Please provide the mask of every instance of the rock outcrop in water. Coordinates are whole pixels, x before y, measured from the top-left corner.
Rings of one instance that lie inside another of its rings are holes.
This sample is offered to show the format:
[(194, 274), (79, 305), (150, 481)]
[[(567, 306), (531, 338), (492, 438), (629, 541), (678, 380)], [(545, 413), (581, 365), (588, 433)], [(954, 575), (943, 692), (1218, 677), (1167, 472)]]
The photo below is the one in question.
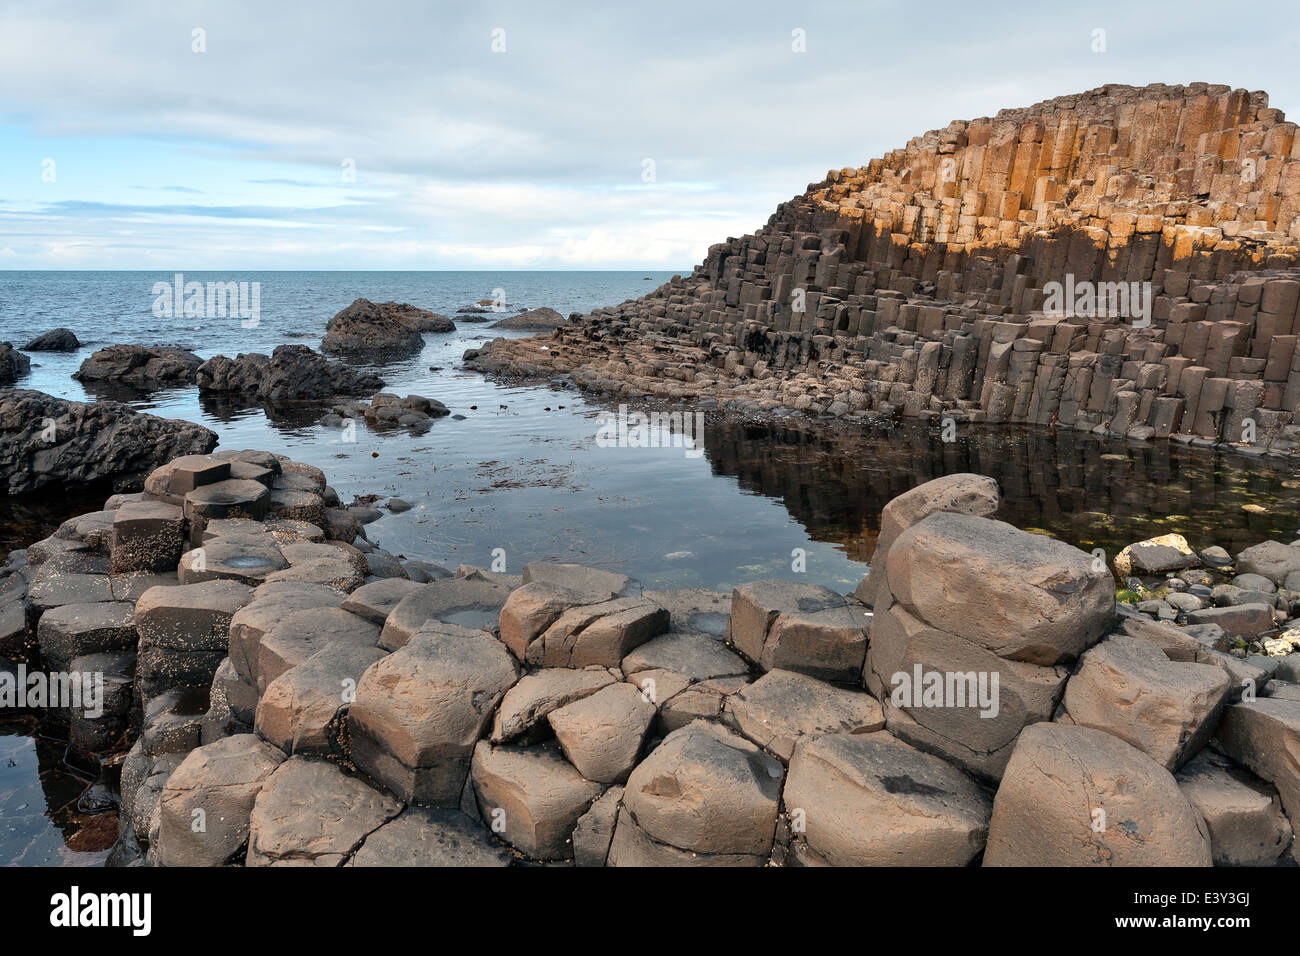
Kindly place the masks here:
[(327, 352), (362, 354), (407, 354), (418, 352), (423, 346), (422, 331), (452, 331), (455, 327), (451, 320), (437, 314), (399, 303), (375, 303), (363, 298), (356, 300), (329, 320), (321, 348)]
[(66, 487), (112, 479), (119, 488), (139, 488), (142, 477), (164, 462), (184, 454), (210, 452), (217, 444), (217, 434), (197, 424), (140, 413), (115, 402), (82, 403), (63, 400), (32, 390), (10, 390), (0, 394), (0, 482), (9, 494), (21, 494), (57, 484)]
[(8, 342), (0, 342), (0, 385), (9, 385), (30, 371), (30, 359), (13, 348), (12, 344)]
[(1263, 93), (1194, 84), (1137, 88), (1112, 85), (932, 131), (864, 167), (836, 170), (786, 204), (756, 233), (712, 246), (704, 263), (640, 299), (597, 311), (544, 340), (492, 342), (473, 362), (485, 371), (570, 376), (582, 386), (611, 393), (711, 400), (747, 413), (791, 409), (840, 417), (911, 417), (1057, 426), (1134, 438), (1230, 444), (1252, 454), (1292, 455), (1300, 451), (1300, 140)]
[(85, 359), (73, 378), (83, 382), (102, 382), (128, 386), (143, 391), (164, 387), (194, 384), (197, 370), (203, 360), (187, 350), (167, 346), (151, 347), (129, 344), (111, 346), (98, 350)]
[(331, 361), (304, 345), (280, 345), (269, 357), (261, 353), (240, 354), (234, 360), (218, 354), (197, 368), (196, 381), (200, 391), (233, 394), (269, 403), (348, 396), (371, 392), (383, 385), (382, 379), (374, 373), (359, 371), (337, 361)]
[(25, 351), (74, 351), (80, 347), (81, 343), (73, 332), (66, 328), (57, 328), (36, 337), (24, 346)]
[[(978, 475), (954, 475), (913, 490), (885, 508), (880, 554), (854, 596), (792, 581), (754, 581), (727, 595), (697, 589), (641, 592), (625, 575), (564, 564), (530, 563), (519, 577), (465, 567), (434, 580), (377, 549), (340, 516), (321, 471), (276, 455), (250, 451), (181, 458), (153, 472), (142, 495), (117, 497), (29, 548), (23, 601), (47, 665), (102, 670), (119, 690), (101, 715), (69, 714), (73, 751), (101, 760), (131, 744), (121, 768), (122, 835), (113, 860), (176, 865), (505, 865), (514, 860), (571, 860), (582, 866), (943, 865), (1188, 865), (1279, 862), (1291, 845), (1300, 785), (1291, 755), (1300, 740), (1300, 691), (1252, 659), (1218, 652), (1212, 630), (1159, 621), (1138, 610), (1117, 615), (1108, 572), (1088, 554), (990, 519), (999, 489)], [(1239, 554), (1237, 566), (1285, 579), (1300, 565), (1300, 547), (1271, 543)]]

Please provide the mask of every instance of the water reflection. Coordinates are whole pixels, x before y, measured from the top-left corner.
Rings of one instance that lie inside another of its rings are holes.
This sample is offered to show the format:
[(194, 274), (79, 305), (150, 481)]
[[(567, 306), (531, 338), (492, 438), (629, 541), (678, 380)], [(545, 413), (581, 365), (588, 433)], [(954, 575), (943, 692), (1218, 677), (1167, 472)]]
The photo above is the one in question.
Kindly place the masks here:
[(1045, 531), (1082, 549), (1104, 548), (1110, 555), (1131, 542), (1171, 531), (1181, 533), (1198, 549), (1217, 543), (1233, 553), (1267, 538), (1295, 539), (1300, 521), (1294, 507), (1300, 472), (1292, 465), (1194, 449), (1171, 443), (1133, 443), (1074, 432), (968, 426), (955, 442), (943, 443), (937, 431), (918, 426), (826, 428), (810, 423), (739, 423), (719, 421), (705, 430), (706, 456), (716, 474), (736, 477), (743, 489), (779, 501), (814, 540), (837, 543), (852, 560), (867, 562), (874, 550), (881, 510), (889, 500), (924, 482), (950, 473), (973, 472), (997, 479), (1004, 499), (998, 517), (1018, 527)]

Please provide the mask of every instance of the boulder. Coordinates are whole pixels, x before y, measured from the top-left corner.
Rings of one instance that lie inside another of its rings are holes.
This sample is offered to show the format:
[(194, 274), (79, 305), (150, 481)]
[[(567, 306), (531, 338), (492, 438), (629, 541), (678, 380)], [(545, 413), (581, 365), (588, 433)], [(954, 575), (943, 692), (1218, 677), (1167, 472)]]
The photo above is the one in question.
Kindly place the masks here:
[(72, 377), (83, 382), (110, 382), (146, 391), (158, 388), (195, 384), (197, 368), (202, 364), (202, 360), (191, 352), (175, 347), (150, 347), (128, 344), (108, 346), (95, 352), (83, 361), (79, 369)]
[(110, 480), (123, 491), (141, 487), (142, 478), (162, 463), (189, 453), (210, 451), (217, 443), (217, 435), (207, 428), (187, 422), (169, 420), (137, 412), (127, 406), (112, 402), (81, 403), (62, 400), (31, 390), (9, 390), (0, 396), (0, 486), (13, 496), (56, 484), (68, 487)]
[(1275, 865), (1292, 842), (1292, 827), (1282, 810), (1276, 789), (1208, 747), (1186, 764), (1175, 776), (1181, 790), (1204, 819), (1209, 832), (1214, 865), (1221, 866)]
[(400, 577), (385, 577), (385, 578), (365, 584), (349, 593), (341, 605), (343, 609), (381, 626), (386, 622), (388, 616), (401, 600), (420, 590), (425, 585)]
[(85, 604), (66, 604), (44, 611), (37, 626), (37, 638), (42, 654), (48, 663), (56, 669), (65, 669), (74, 658), (93, 653), (134, 648), (138, 640), (135, 624), (133, 605), (128, 602), (107, 601)]
[(262, 637), (284, 618), (293, 612), (315, 608), (338, 607), (344, 596), (340, 592), (322, 585), (300, 585), (292, 583), (272, 583), (259, 586), (253, 593), (253, 600), (234, 614), (229, 625), (229, 652), (234, 669), (242, 680), (256, 687), (258, 680), (257, 662)]
[(481, 816), (497, 835), (526, 855), (539, 860), (567, 859), (573, 855), (571, 836), (578, 821), (604, 790), (601, 785), (585, 779), (551, 746), (528, 747), (494, 746), (481, 740), (474, 749), (471, 779)]
[(66, 328), (57, 328), (40, 335), (30, 341), (22, 348), (26, 351), (74, 351), (81, 347), (81, 343), (73, 332)]
[(1212, 859), (1209, 834), (1201, 817), (1168, 770), (1129, 744), (1101, 730), (1040, 722), (1023, 730), (995, 796), (984, 860), (986, 866), (1210, 866)]
[(341, 362), (329, 360), (303, 344), (277, 346), (270, 357), (256, 353), (229, 358), (219, 355), (202, 364), (196, 371), (196, 382), (201, 392), (235, 394), (247, 399), (274, 404), (282, 402), (329, 398), (372, 393), (383, 385), (382, 379), (373, 373), (357, 370)]
[(668, 611), (656, 604), (640, 598), (621, 598), (572, 608), (564, 612), (528, 647), (526, 659), (530, 665), (545, 667), (583, 667), (591, 665), (617, 666), (629, 652), (667, 629), (669, 618)]
[(1092, 556), (1054, 539), (1021, 531), (1006, 523), (956, 513), (934, 513), (902, 533), (891, 547), (887, 565), (890, 591), (894, 599), (930, 626), (976, 643), (1001, 657), (1045, 666), (1071, 662), (1108, 629), (1114, 617), (1114, 582), (1106, 567), (1097, 567)]
[(566, 320), (557, 310), (542, 307), (501, 319), (491, 324), (490, 328), (522, 331), (539, 332), (551, 331), (564, 325)]
[(1276, 541), (1266, 541), (1243, 550), (1238, 554), (1236, 568), (1239, 573), (1259, 574), (1279, 586), (1284, 586), (1287, 576), (1300, 571), (1300, 547), (1286, 545)]
[(738, 650), (765, 670), (778, 668), (795, 671), (825, 680), (852, 681), (861, 673), (867, 646), (867, 629), (871, 616), (862, 606), (823, 586), (777, 580), (766, 580), (738, 586), (733, 592), (730, 626), (730, 638)]
[(803, 843), (815, 859), (835, 866), (962, 866), (971, 862), (983, 849), (989, 826), (991, 800), (971, 779), (939, 758), (920, 752), (885, 732), (858, 734), (833, 733), (801, 738), (793, 749), (783, 800), (796, 840)]
[(347, 862), (365, 838), (402, 812), (400, 803), (327, 761), (295, 756), (285, 761), (267, 778), (257, 796), (250, 815), (247, 866), (301, 866), (338, 867)]
[(645, 699), (641, 690), (630, 684), (619, 682), (551, 711), (547, 718), (566, 757), (586, 779), (608, 784), (622, 783), (635, 764), (656, 712), (655, 705)]
[(376, 647), (344, 643), (331, 643), (323, 647), (302, 663), (289, 668), (268, 684), (256, 706), (255, 729), (264, 738), (286, 753), (328, 755), (338, 749), (336, 740), (342, 713), (354, 698), (357, 686), (366, 669), (387, 654)]
[(192, 751), (168, 778), (160, 799), (161, 821), (157, 851), (158, 862), (165, 866), (219, 866), (229, 862), (248, 840), (250, 817), (256, 799), (266, 780), (285, 758), (278, 750), (250, 733), (225, 738)]
[(411, 354), (423, 348), (423, 338), (419, 332), (388, 309), (362, 298), (357, 300), (330, 319), (321, 345), (322, 351), (341, 353), (378, 353)]
[(1155, 576), (1199, 566), (1201, 561), (1182, 535), (1168, 534), (1128, 545), (1115, 557), (1114, 568), (1122, 578), (1132, 574)]
[(363, 675), (347, 717), (353, 760), (359, 768), (407, 801), (446, 807), (457, 806), (475, 744), (485, 734), (501, 696), (519, 679), (517, 666), (504, 645), (489, 633), (435, 623), (427, 625), (399, 650), (372, 665)]
[(885, 561), (895, 540), (907, 529), (932, 514), (940, 512), (952, 512), (986, 518), (996, 512), (1000, 504), (1000, 493), (996, 481), (988, 477), (967, 473), (958, 473), (929, 481), (893, 499), (882, 508), (880, 528), (868, 575), (859, 586), (856, 595), (862, 602), (874, 608), (878, 602), (887, 603), (888, 573)]
[(1264, 603), (1246, 603), (1235, 606), (1206, 608), (1188, 613), (1187, 620), (1194, 625), (1216, 624), (1230, 636), (1253, 641), (1262, 633), (1271, 630), (1274, 626), (1274, 619), (1271, 605)]
[(1225, 708), (1217, 738), (1220, 749), (1237, 763), (1248, 768), (1278, 789), (1283, 807), (1291, 820), (1300, 819), (1300, 701), (1276, 697), (1270, 697), (1236, 703)]
[(544, 724), (545, 719), (551, 712), (592, 694), (614, 683), (615, 679), (607, 669), (598, 666), (581, 669), (559, 668), (546, 668), (524, 676), (504, 694), (494, 716), (490, 740), (494, 744), (515, 742), (532, 743), (548, 725)]
[(236, 581), (213, 580), (196, 584), (150, 588), (137, 601), (134, 614), (135, 626), (142, 645), (181, 651), (220, 651), (225, 657), (229, 643), (229, 625), (234, 614), (252, 599), (252, 589)]
[(797, 743), (805, 736), (827, 734), (863, 735), (883, 730), (885, 726), (884, 712), (879, 702), (866, 693), (835, 686), (795, 672), (775, 669), (726, 698), (725, 713), (728, 724), (754, 743), (788, 762)]
[(716, 724), (698, 720), (668, 735), (660, 745), (630, 773), (622, 802), (631, 822), (655, 842), (698, 854), (729, 854), (766, 858), (771, 852), (784, 769), (779, 761), (767, 755), (745, 739)]
[(333, 645), (342, 645), (358, 648), (373, 648), (377, 646), (379, 631), (377, 625), (336, 607), (315, 607), (291, 612), (267, 631), (259, 642), (257, 664), (257, 686), (262, 693), (284, 672), (305, 662), (323, 648)]
[(0, 342), (0, 386), (7, 386), (12, 384), (30, 371), (30, 359), (13, 348), (12, 344), (8, 342)]
[(1229, 694), (1231, 682), (1227, 671), (1209, 663), (1172, 662), (1152, 643), (1119, 634), (1102, 641), (1084, 654), (1077, 672), (1066, 683), (1064, 707), (1073, 724), (1104, 730), (1138, 748), (1167, 769), (1174, 770), (1196, 754), (1212, 735)]

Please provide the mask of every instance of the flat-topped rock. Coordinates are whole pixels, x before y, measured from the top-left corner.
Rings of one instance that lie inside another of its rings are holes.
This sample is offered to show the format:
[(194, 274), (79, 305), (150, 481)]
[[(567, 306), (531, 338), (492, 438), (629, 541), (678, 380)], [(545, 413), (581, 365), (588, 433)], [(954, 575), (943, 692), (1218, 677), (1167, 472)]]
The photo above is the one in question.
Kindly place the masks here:
[(799, 739), (809, 735), (832, 734), (861, 735), (883, 730), (885, 726), (884, 712), (879, 702), (866, 693), (838, 687), (795, 672), (775, 669), (726, 698), (725, 710), (729, 723), (749, 740), (788, 762)]
[(342, 643), (329, 643), (310, 657), (285, 671), (267, 685), (256, 707), (254, 728), (259, 735), (289, 755), (302, 754), (328, 755), (337, 749), (337, 738), (343, 712), (352, 701), (361, 678), (368, 667), (385, 656), (385, 652), (376, 647)]
[(367, 836), (398, 815), (402, 806), (388, 795), (347, 774), (329, 761), (293, 756), (278, 767), (263, 784), (250, 813), (247, 866), (342, 866)]
[(340, 608), (324, 606), (308, 608), (289, 613), (267, 631), (258, 643), (257, 684), (263, 694), (271, 683), (286, 671), (303, 663), (323, 648), (337, 644), (361, 648), (376, 648), (379, 636), (378, 626)]
[(526, 657), (529, 664), (544, 667), (583, 667), (591, 665), (617, 666), (625, 656), (634, 649), (667, 629), (669, 618), (667, 610), (642, 598), (620, 598), (614, 600), (572, 608), (564, 612), (529, 646)]
[(368, 835), (348, 865), (360, 867), (498, 867), (510, 865), (511, 856), (503, 847), (493, 841), (482, 824), (457, 810), (445, 810), (412, 807)]
[(398, 650), (370, 666), (363, 675), (347, 717), (353, 760), (362, 770), (407, 801), (452, 808), (458, 804), (475, 743), (485, 735), (501, 697), (519, 678), (517, 666), (505, 646), (489, 633), (434, 623), (424, 628)]
[(566, 757), (585, 779), (607, 784), (622, 783), (636, 763), (656, 712), (655, 704), (647, 700), (639, 689), (628, 683), (616, 683), (551, 711), (547, 718)]
[(815, 859), (836, 866), (960, 866), (968, 864), (985, 846), (992, 803), (970, 778), (936, 757), (920, 752), (883, 731), (869, 734), (825, 734), (801, 738), (794, 748), (784, 795), (785, 810), (795, 820), (794, 832)]
[(149, 588), (135, 604), (135, 623), (141, 642), (157, 647), (185, 651), (227, 651), (229, 643), (229, 625), (234, 614), (252, 599), (253, 589), (245, 585), (231, 580), (213, 580), (195, 584)]
[(512, 589), (507, 583), (476, 577), (453, 577), (431, 583), (398, 602), (391, 611), (384, 626), (380, 644), (386, 649), (395, 650), (404, 646), (421, 627), (432, 621), (475, 627), (494, 624)]
[(178, 578), (183, 585), (218, 579), (229, 579), (253, 586), (259, 585), (273, 573), (287, 568), (288, 564), (271, 535), (267, 534), (249, 535), (232, 535), (221, 535), (182, 555), (178, 568)]
[(546, 729), (545, 719), (549, 713), (592, 694), (614, 683), (616, 679), (604, 667), (595, 666), (582, 669), (560, 668), (545, 668), (524, 676), (504, 694), (494, 717), (490, 740), (495, 744), (514, 742), (533, 743), (538, 731)]
[(730, 636), (738, 650), (765, 670), (779, 668), (796, 671), (827, 680), (852, 681), (861, 671), (866, 651), (869, 614), (862, 606), (823, 586), (776, 580), (767, 580), (739, 586), (733, 591)]
[(134, 607), (130, 603), (106, 601), (87, 604), (67, 604), (45, 611), (38, 624), (36, 635), (43, 655), (49, 661), (66, 665), (76, 657), (99, 652), (134, 648), (138, 639), (134, 617)]

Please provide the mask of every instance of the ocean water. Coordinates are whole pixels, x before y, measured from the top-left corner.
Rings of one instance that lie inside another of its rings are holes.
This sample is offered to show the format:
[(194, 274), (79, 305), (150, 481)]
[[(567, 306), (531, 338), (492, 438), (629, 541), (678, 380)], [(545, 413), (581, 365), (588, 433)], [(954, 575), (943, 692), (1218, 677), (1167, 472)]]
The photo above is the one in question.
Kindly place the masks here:
[[(0, 339), (20, 346), (37, 334), (64, 325), (85, 343), (77, 353), (31, 353), (34, 368), (18, 385), (75, 400), (109, 398), (158, 415), (200, 422), (220, 435), (219, 448), (264, 448), (320, 466), (345, 502), (358, 495), (401, 496), (415, 506), (403, 515), (386, 514), (366, 530), (380, 546), (411, 559), (485, 566), (501, 555), (514, 573), (533, 560), (571, 561), (626, 572), (647, 587), (705, 587), (726, 590), (746, 581), (775, 577), (815, 582), (846, 592), (860, 582), (874, 548), (881, 509), (891, 498), (933, 477), (968, 471), (994, 476), (1003, 488), (1001, 519), (1108, 555), (1135, 540), (1177, 530), (1198, 547), (1218, 543), (1234, 551), (1265, 538), (1300, 538), (1295, 502), (1300, 477), (1293, 466), (1160, 444), (1144, 445), (1049, 430), (967, 428), (951, 444), (917, 424), (844, 427), (796, 416), (760, 422), (709, 415), (699, 449), (603, 447), (596, 439), (611, 404), (563, 385), (500, 383), (461, 367), (461, 353), (502, 333), (454, 312), (502, 289), (511, 308), (550, 306), (567, 315), (642, 295), (670, 277), (662, 272), (194, 273), (185, 280), (260, 283), (260, 321), (250, 329), (238, 318), (172, 318), (154, 314), (154, 284), (174, 282), (172, 272), (0, 272)], [(387, 381), (386, 391), (435, 397), (454, 412), (421, 434), (357, 426), (355, 440), (319, 422), (323, 404), (271, 408), (200, 397), (193, 386), (146, 394), (85, 388), (70, 376), (93, 350), (111, 343), (180, 344), (207, 358), (301, 343), (317, 348), (329, 317), (362, 295), (376, 301), (398, 300), (452, 316), (457, 331), (427, 335), (419, 355), (373, 367)], [(116, 830), (85, 798), (90, 784), (61, 763), (61, 742), (42, 737), (33, 717), (0, 718), (0, 864), (93, 864), (102, 860)], [(105, 490), (67, 488), (0, 502), (0, 551), (29, 545), (71, 515), (100, 508)]]

